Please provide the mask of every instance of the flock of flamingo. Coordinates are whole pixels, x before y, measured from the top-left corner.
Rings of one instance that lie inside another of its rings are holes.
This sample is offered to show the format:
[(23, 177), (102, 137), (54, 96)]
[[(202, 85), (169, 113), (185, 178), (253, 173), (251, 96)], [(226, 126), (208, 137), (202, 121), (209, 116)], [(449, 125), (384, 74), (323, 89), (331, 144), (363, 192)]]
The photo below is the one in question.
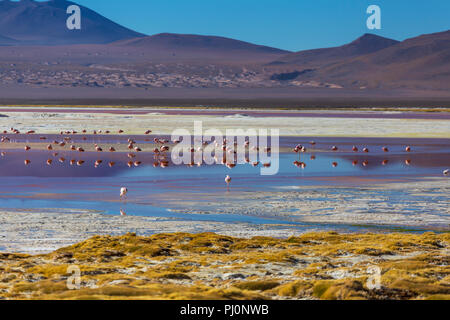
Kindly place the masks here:
[[(46, 146), (46, 149), (52, 153), (53, 157), (58, 158), (58, 161), (62, 163), (66, 162), (66, 158), (59, 154), (66, 151), (84, 153), (85, 149), (81, 146), (76, 146), (73, 142), (72, 136), (79, 134), (76, 130), (60, 131), (61, 139), (58, 141), (56, 140)], [(154, 157), (158, 160), (153, 163), (154, 167), (158, 166), (165, 168), (169, 166), (169, 162), (167, 159), (167, 153), (170, 149), (169, 144), (177, 145), (180, 141), (170, 141), (166, 139), (158, 138), (144, 140), (149, 142), (153, 141), (155, 146), (152, 150)], [(136, 145), (136, 141), (131, 138), (127, 138), (127, 147), (129, 151), (127, 155), (129, 160), (126, 164), (130, 167), (137, 167), (143, 163), (136, 159), (138, 153), (143, 152), (142, 148)], [(306, 163), (300, 161), (301, 155), (308, 151), (306, 147), (302, 145), (296, 145), (291, 152), (298, 154), (299, 160), (294, 161), (294, 165), (303, 169), (306, 169)], [(236, 155), (237, 142), (234, 142), (234, 147), (230, 147), (225, 139), (221, 143), (215, 141), (215, 147), (220, 148), (225, 152)], [(17, 135), (22, 133), (17, 129), (11, 127), (9, 133), (7, 130), (3, 131), (4, 136), (0, 140), (1, 143), (11, 143), (16, 141), (8, 135)], [(236, 166), (234, 161), (229, 162), (229, 158), (224, 155), (221, 164), (226, 166), (231, 169)], [(71, 165), (83, 166), (85, 162), (84, 160), (78, 160), (72, 159), (68, 161)], [(94, 130), (91, 135), (110, 134), (110, 130)], [(104, 152), (104, 150), (97, 142), (92, 145), (96, 153)], [(120, 199), (125, 199), (129, 189), (124, 187), (120, 191)], [(245, 157), (245, 161), (255, 167), (261, 164), (256, 161), (250, 163), (249, 157)], [(230, 186), (232, 179), (228, 174), (224, 179), (228, 187)], [(103, 160), (99, 159), (93, 163), (96, 168), (102, 164)], [(25, 135), (33, 135), (37, 134), (33, 129), (25, 132)], [(353, 146), (351, 151), (355, 153), (361, 152), (359, 147)], [(332, 146), (329, 151), (336, 152), (340, 150), (338, 146)], [(245, 140), (244, 147), (248, 151), (250, 147), (250, 142)], [(404, 150), (407, 153), (413, 152), (411, 146), (406, 146)], [(112, 153), (117, 151), (114, 147), (110, 146), (106, 151)], [(369, 148), (365, 147), (361, 149), (362, 153), (366, 154), (370, 152)], [(209, 144), (203, 141), (203, 147), (199, 147), (197, 151), (201, 151)], [(31, 145), (24, 145), (25, 152), (32, 150)], [(53, 164), (53, 159), (49, 158), (45, 163), (50, 166)], [(26, 166), (31, 165), (31, 160), (27, 159), (23, 161)], [(384, 153), (391, 152), (386, 146), (381, 148)], [(40, 136), (39, 141), (47, 141), (47, 136)], [(448, 169), (442, 173), (446, 176), (450, 176), (450, 170)], [(362, 163), (363, 166), (368, 166), (369, 162), (365, 159)], [(266, 147), (263, 151), (270, 153), (272, 148)], [(270, 167), (271, 163), (262, 163), (261, 165), (265, 167)], [(148, 130), (143, 133), (147, 136), (151, 134), (152, 130)], [(86, 136), (80, 137), (84, 143), (88, 140)], [(315, 146), (317, 142), (311, 141), (309, 143), (311, 147)], [(116, 163), (110, 160), (109, 167), (113, 167)], [(381, 165), (387, 165), (389, 161), (384, 159)], [(355, 166), (359, 164), (358, 159), (351, 163)], [(124, 130), (119, 130), (116, 132), (120, 135), (124, 134)], [(411, 165), (411, 160), (407, 159), (404, 164)], [(192, 154), (196, 151), (192, 146), (189, 150)], [(252, 151), (259, 151), (259, 147), (252, 147)], [(332, 166), (337, 167), (339, 162), (333, 162)], [(6, 152), (2, 151), (0, 155), (6, 157)], [(310, 159), (315, 160), (316, 156), (311, 154)], [(87, 131), (83, 130), (79, 133), (86, 135)], [(188, 166), (193, 166), (196, 164), (192, 161)], [(203, 163), (197, 163), (199, 167)], [(216, 158), (216, 163), (220, 160)]]
[[(293, 152), (299, 154), (307, 152), (306, 146), (301, 145), (297, 145), (293, 150)], [(294, 161), (294, 165), (303, 169), (307, 168), (306, 167), (306, 163), (299, 161)], [(360, 152), (360, 148), (354, 145), (352, 148), (352, 152), (356, 153)], [(368, 147), (365, 147), (361, 149), (364, 154), (371, 152)], [(405, 152), (409, 153), (412, 152), (412, 148), (409, 146), (405, 146)], [(384, 146), (381, 150), (385, 153), (389, 153), (390, 151), (388, 147)], [(332, 146), (331, 151), (335, 152), (339, 151), (339, 146)], [(366, 167), (369, 165), (369, 161), (365, 160), (361, 162), (363, 166)], [(388, 164), (389, 160), (385, 159), (380, 163), (384, 166)], [(407, 166), (411, 165), (412, 161), (406, 158), (405, 163)], [(357, 166), (359, 163), (359, 161), (355, 159), (352, 163), (353, 166)], [(312, 141), (309, 143), (312, 147), (316, 145), (316, 141)], [(338, 162), (333, 162), (332, 164), (333, 168), (338, 166)], [(316, 160), (316, 155), (311, 155), (310, 160)], [(444, 175), (450, 174), (444, 170)]]

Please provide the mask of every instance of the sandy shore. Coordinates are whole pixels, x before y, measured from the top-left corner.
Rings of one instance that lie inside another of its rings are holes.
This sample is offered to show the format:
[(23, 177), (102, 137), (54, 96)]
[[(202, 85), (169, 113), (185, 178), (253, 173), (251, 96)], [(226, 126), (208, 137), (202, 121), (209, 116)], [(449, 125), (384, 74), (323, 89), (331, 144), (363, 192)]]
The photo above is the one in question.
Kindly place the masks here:
[(273, 116), (259, 117), (251, 116), (237, 110), (234, 115), (210, 115), (202, 113), (202, 109), (196, 110), (197, 114), (186, 114), (182, 115), (166, 114), (157, 111), (144, 114), (114, 114), (115, 109), (108, 109), (102, 108), (102, 112), (82, 113), (68, 113), (66, 109), (59, 112), (43, 112), (39, 109), (35, 112), (2, 112), (6, 117), (0, 117), (0, 128), (8, 129), (13, 127), (23, 131), (32, 130), (45, 134), (58, 133), (62, 130), (80, 130), (85, 129), (89, 131), (102, 129), (116, 132), (119, 128), (125, 131), (125, 134), (141, 134), (150, 128), (157, 135), (171, 135), (174, 130), (181, 128), (193, 131), (194, 121), (202, 121), (204, 130), (211, 128), (219, 129), (225, 134), (226, 129), (253, 129), (268, 128), (279, 129), (282, 136), (318, 136), (367, 137), (399, 137), (450, 138), (450, 122), (447, 118), (441, 119), (404, 119), (352, 118), (339, 117), (339, 112), (336, 112), (336, 117), (322, 117), (317, 112), (317, 117), (311, 116), (306, 117), (285, 115), (287, 116)]
[(390, 183), (368, 184), (356, 187), (350, 186), (308, 186), (283, 188), (278, 192), (256, 192), (237, 194), (230, 198), (215, 198), (209, 202), (183, 200), (183, 203), (173, 203), (172, 206), (179, 207), (175, 211), (197, 214), (237, 214), (262, 217), (273, 217), (289, 221), (294, 221), (304, 223), (314, 223), (326, 225), (334, 224), (337, 229), (339, 225), (354, 226), (364, 226), (426, 230), (433, 230), (450, 231), (450, 184), (448, 178), (432, 178), (428, 179), (398, 183)]
[[(236, 194), (232, 197), (217, 195), (199, 195), (193, 200), (186, 198), (179, 202), (168, 200), (166, 205), (171, 211), (192, 214), (193, 220), (183, 220), (172, 218), (129, 216), (112, 216), (92, 212), (67, 209), (25, 210), (0, 210), (0, 252), (45, 253), (85, 240), (94, 235), (122, 235), (128, 232), (134, 232), (141, 236), (170, 232), (185, 232), (192, 233), (213, 232), (230, 236), (246, 238), (257, 236), (284, 238), (309, 232), (324, 230), (343, 230), (388, 232), (394, 230), (415, 230), (450, 231), (450, 186), (447, 178), (436, 178), (430, 180), (374, 185), (368, 185), (363, 188), (345, 187), (295, 187), (277, 192), (250, 192)], [(270, 224), (260, 224), (196, 221), (194, 214), (206, 215), (215, 214), (240, 215), (273, 219), (285, 222)]]
[(121, 235), (131, 232), (141, 235), (149, 235), (166, 232), (187, 232), (191, 233), (214, 232), (238, 237), (270, 236), (284, 238), (306, 232), (293, 227), (274, 225), (258, 225), (243, 223), (231, 223), (196, 221), (189, 221), (166, 218), (127, 216), (111, 216), (85, 211), (79, 211), (68, 209), (31, 210), (0, 211), (0, 252), (8, 252), (36, 254), (48, 253), (60, 248), (74, 244), (95, 235)]

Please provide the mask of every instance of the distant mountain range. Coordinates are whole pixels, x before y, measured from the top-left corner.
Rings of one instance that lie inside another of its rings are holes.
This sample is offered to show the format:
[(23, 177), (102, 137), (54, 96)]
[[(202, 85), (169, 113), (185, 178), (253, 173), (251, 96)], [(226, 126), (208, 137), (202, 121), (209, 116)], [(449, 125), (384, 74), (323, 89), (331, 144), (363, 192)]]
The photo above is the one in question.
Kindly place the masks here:
[(345, 87), (370, 88), (420, 88), (445, 89), (450, 88), (450, 30), (443, 32), (419, 36), (400, 42), (372, 35), (366, 35), (347, 45), (335, 48), (312, 50), (289, 54), (270, 64), (279, 65), (294, 65), (310, 71), (299, 75), (296, 79), (301, 80), (313, 79), (317, 81), (324, 81), (337, 83)]
[(399, 43), (398, 41), (371, 34), (366, 34), (350, 43), (339, 47), (327, 48), (302, 51), (286, 55), (278, 60), (273, 62), (273, 64), (297, 64), (314, 66), (315, 65), (321, 65), (346, 59), (376, 52)]
[(279, 87), (340, 89), (377, 89), (450, 90), (450, 31), (424, 35), (401, 42), (371, 34), (366, 34), (352, 42), (338, 47), (293, 52), (222, 37), (164, 33), (148, 36), (126, 28), (81, 5), (82, 15), (82, 30), (70, 30), (66, 29), (67, 9), (73, 2), (62, 0), (39, 2), (31, 0), (13, 1), (0, 1), (0, 85), (21, 85), (51, 88), (55, 87), (134, 88), (148, 89), (155, 88), (258, 88)]
[(61, 0), (52, 0), (45, 2), (38, 2), (31, 0), (22, 0), (18, 2), (14, 1), (4, 0), (0, 2), (0, 45), (11, 45), (10, 41), (4, 41), (4, 37), (14, 39), (16, 44), (25, 45), (47, 45), (109, 43), (117, 40), (126, 39), (143, 36), (143, 35), (119, 25), (91, 10), (85, 7), (79, 5), (82, 12), (82, 26), (81, 30), (70, 30), (66, 28), (66, 21), (69, 16), (66, 12), (67, 8), (74, 3), (69, 1)]

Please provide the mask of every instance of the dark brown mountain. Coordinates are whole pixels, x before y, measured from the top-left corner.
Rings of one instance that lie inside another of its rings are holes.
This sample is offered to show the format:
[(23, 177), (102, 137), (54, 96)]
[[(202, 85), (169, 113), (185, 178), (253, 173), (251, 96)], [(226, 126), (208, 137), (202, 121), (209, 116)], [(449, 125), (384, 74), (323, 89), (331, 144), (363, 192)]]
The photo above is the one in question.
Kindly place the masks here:
[(108, 43), (119, 40), (139, 37), (143, 35), (121, 26), (93, 11), (85, 7), (78, 5), (81, 9), (82, 25), (81, 30), (69, 30), (66, 26), (66, 21), (69, 16), (66, 11), (69, 6), (76, 3), (63, 0), (52, 0), (44, 2), (38, 2), (31, 0), (11, 1), (5, 0), (0, 2), (0, 34), (7, 38), (7, 39), (0, 38), (0, 44), (11, 44), (6, 41), (9, 38), (16, 40), (18, 44), (25, 45), (50, 45), (73, 44), (94, 44)]
[(288, 51), (278, 49), (259, 45), (252, 44), (247, 42), (232, 39), (223, 37), (213, 36), (205, 36), (185, 34), (177, 34), (163, 33), (155, 35), (141, 38), (120, 41), (112, 44), (113, 45), (136, 47), (153, 48), (174, 49), (189, 50), (194, 48), (199, 49), (213, 50), (217, 51), (224, 50), (232, 50), (251, 51), (267, 53), (273, 53), (278, 54), (287, 53)]
[(241, 60), (247, 62), (252, 59), (253, 62), (262, 61), (269, 61), (289, 53), (289, 51), (282, 50), (270, 47), (252, 44), (247, 42), (216, 36), (207, 36), (184, 34), (177, 34), (163, 33), (151, 36), (125, 40), (120, 41), (110, 44), (111, 49), (114, 47), (123, 49), (126, 48), (131, 51), (142, 51), (152, 55), (153, 59), (159, 58), (164, 58), (172, 60), (195, 59), (219, 60), (221, 59), (237, 61)]
[(273, 64), (292, 64), (312, 66), (316, 66), (336, 62), (341, 60), (368, 54), (379, 51), (399, 43), (398, 41), (371, 34), (364, 34), (364, 35), (352, 42), (343, 46), (310, 50), (293, 53), (285, 56), (272, 63)]

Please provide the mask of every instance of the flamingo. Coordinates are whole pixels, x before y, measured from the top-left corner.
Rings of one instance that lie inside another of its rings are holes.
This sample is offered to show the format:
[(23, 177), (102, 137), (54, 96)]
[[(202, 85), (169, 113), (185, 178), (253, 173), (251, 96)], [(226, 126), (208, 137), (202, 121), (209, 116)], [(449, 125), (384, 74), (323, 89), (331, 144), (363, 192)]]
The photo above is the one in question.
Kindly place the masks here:
[(411, 152), (411, 147), (409, 146), (408, 145), (405, 149), (406, 152)]
[(109, 164), (108, 164), (111, 169), (115, 164), (115, 162), (109, 162)]
[(335, 168), (339, 165), (338, 164), (337, 162), (333, 162), (332, 164), (333, 168)]
[(32, 162), (30, 160), (26, 160), (24, 161), (25, 165), (28, 165)]
[(227, 183), (227, 187), (229, 190), (229, 186), (232, 180), (230, 176), (228, 174), (225, 179), (226, 185)]
[(405, 160), (405, 163), (408, 167), (411, 163), (411, 160), (410, 159), (406, 159), (408, 160)]
[(109, 150), (111, 152), (115, 152), (116, 151), (114, 147), (110, 147)]
[(161, 165), (160, 163), (161, 168), (167, 168), (169, 165), (169, 161), (164, 160), (166, 161), (161, 161)]
[(333, 146), (332, 149), (332, 151), (338, 151), (338, 147), (337, 146)]
[(46, 165), (50, 165), (48, 166), (52, 165), (53, 160), (52, 159), (48, 159), (46, 163), (48, 164)]
[(353, 146), (352, 150), (353, 152), (357, 152), (360, 150), (355, 146)]
[(387, 147), (383, 147), (382, 150), (385, 152), (389, 152), (389, 149)]
[(25, 148), (25, 151), (28, 151), (32, 148), (28, 146), (25, 146), (24, 150)]
[(127, 216), (126, 212), (124, 210), (120, 209), (120, 212), (121, 216)]
[(383, 160), (382, 163), (383, 167), (384, 166), (388, 164), (389, 160)]
[(368, 153), (369, 153), (369, 149), (367, 148), (365, 148), (364, 147), (363, 152)]
[(48, 145), (47, 148), (47, 150), (52, 151), (50, 150), (54, 150), (53, 149), (52, 145)]
[(86, 161), (80, 160), (78, 161), (77, 162), (77, 166), (82, 166), (85, 162)]
[(126, 187), (122, 187), (120, 190), (120, 199), (122, 200), (124, 198), (126, 199), (128, 193), (128, 189)]

